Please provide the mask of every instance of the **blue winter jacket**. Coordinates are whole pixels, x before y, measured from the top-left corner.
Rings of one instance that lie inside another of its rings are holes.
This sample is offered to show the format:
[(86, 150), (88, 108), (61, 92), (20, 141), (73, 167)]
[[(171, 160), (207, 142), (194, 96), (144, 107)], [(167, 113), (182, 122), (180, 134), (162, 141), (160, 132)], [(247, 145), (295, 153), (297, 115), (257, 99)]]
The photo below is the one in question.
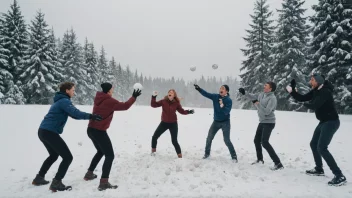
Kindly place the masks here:
[(61, 134), (69, 116), (75, 119), (80, 120), (86, 120), (90, 119), (90, 114), (83, 112), (79, 111), (78, 109), (74, 107), (71, 101), (69, 96), (66, 94), (61, 92), (57, 92), (54, 97), (54, 102), (51, 107), (47, 115), (46, 115), (41, 123), (40, 128), (60, 134)]
[[(213, 101), (214, 113), (214, 120), (217, 121), (226, 121), (230, 119), (230, 112), (232, 108), (232, 100), (229, 96), (229, 95), (223, 97), (219, 94), (213, 94), (209, 93), (202, 89), (200, 89), (200, 92), (203, 96), (208, 98), (212, 100)], [(219, 99), (222, 99), (224, 106), (222, 109), (220, 106)]]

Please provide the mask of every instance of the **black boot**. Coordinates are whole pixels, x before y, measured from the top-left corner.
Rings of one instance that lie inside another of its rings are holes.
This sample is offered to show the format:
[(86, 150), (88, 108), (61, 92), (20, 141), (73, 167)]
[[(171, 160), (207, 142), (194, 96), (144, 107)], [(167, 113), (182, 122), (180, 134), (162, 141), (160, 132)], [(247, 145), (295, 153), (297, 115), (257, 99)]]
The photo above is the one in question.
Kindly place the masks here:
[(335, 175), (335, 176), (332, 180), (328, 182), (328, 185), (333, 186), (341, 186), (347, 183), (346, 177), (344, 175), (340, 174), (341, 175)]
[(236, 155), (231, 155), (231, 159), (232, 157), (233, 162), (238, 163), (238, 160)]
[(264, 164), (264, 161), (262, 160), (256, 160), (255, 162), (251, 163), (251, 165), (260, 164)]
[(211, 154), (205, 154), (202, 159), (207, 159), (210, 155)]
[(270, 169), (274, 171), (282, 169), (285, 167), (280, 163), (278, 163), (274, 165), (275, 166)]
[(322, 169), (316, 168), (316, 167), (310, 170), (308, 170), (307, 169), (306, 174), (314, 176), (324, 176), (324, 170)]
[(93, 179), (97, 178), (97, 174), (96, 176), (92, 171), (89, 171), (85, 174), (84, 179), (84, 180), (89, 181), (89, 180), (93, 180)]
[(98, 188), (99, 191), (102, 191), (108, 189), (117, 189), (118, 186), (116, 185), (112, 185), (108, 182), (108, 178), (101, 178), (99, 187)]
[(61, 180), (52, 179), (54, 180), (52, 182), (49, 189), (54, 192), (61, 191), (72, 190), (72, 187), (70, 186), (65, 186), (62, 182)]
[(33, 185), (38, 186), (49, 184), (50, 182), (45, 180), (44, 177), (42, 177), (37, 174), (35, 178), (32, 182)]

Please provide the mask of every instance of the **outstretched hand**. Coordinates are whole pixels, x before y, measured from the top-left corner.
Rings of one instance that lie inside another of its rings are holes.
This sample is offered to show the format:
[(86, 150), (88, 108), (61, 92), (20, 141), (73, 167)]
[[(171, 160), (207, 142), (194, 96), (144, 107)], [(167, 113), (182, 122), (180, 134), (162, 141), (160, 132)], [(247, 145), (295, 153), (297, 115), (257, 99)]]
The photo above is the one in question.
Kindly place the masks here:
[(186, 110), (188, 114), (194, 114), (194, 110), (193, 109), (191, 110)]
[(132, 95), (136, 100), (137, 98), (137, 97), (141, 95), (141, 90), (137, 89), (136, 91), (135, 89)]
[(201, 88), (196, 84), (194, 84), (195, 89), (198, 91), (200, 91)]
[(153, 90), (152, 97), (156, 98), (158, 94), (158, 91), (154, 91)]

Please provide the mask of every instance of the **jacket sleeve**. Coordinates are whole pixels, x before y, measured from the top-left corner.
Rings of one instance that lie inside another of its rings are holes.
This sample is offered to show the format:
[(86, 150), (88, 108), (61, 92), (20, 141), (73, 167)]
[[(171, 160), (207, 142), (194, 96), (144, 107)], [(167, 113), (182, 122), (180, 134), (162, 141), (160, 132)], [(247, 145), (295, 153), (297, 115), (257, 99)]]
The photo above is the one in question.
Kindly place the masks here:
[(200, 91), (201, 95), (202, 95), (207, 98), (213, 100), (214, 100), (215, 96), (217, 96), (217, 94), (213, 94), (209, 93), (202, 89), (200, 89)]
[(124, 102), (120, 102), (117, 100), (112, 98), (113, 102), (113, 110), (116, 111), (123, 111), (127, 110), (133, 105), (136, 100), (134, 97), (131, 97), (128, 101)]
[(311, 91), (304, 95), (302, 95), (296, 92), (297, 91), (293, 89), (290, 95), (295, 99), (298, 101), (302, 102), (309, 101), (313, 99), (313, 91)]
[(231, 99), (223, 101), (224, 106), (221, 108), (220, 107), (220, 111), (224, 113), (226, 115), (228, 115), (230, 112), (232, 108), (232, 100)]
[(275, 110), (277, 103), (277, 102), (276, 98), (271, 98), (268, 102), (267, 106), (265, 107), (260, 104), (260, 103), (257, 105), (256, 105), (259, 112), (261, 112), (265, 115), (269, 115), (273, 110)]
[(152, 97), (151, 100), (151, 107), (156, 108), (163, 106), (162, 105), (162, 100), (158, 101), (156, 101), (156, 97)]
[(258, 95), (249, 93), (247, 93), (243, 96), (247, 99), (250, 100), (258, 100)]
[(71, 101), (67, 99), (63, 99), (65, 100), (62, 100), (60, 105), (61, 109), (67, 113), (68, 115), (74, 119), (81, 120), (89, 120), (90, 118), (90, 114), (88, 113), (82, 112), (75, 107), (73, 105)]
[(182, 108), (181, 104), (179, 102), (176, 110), (181, 114), (184, 115), (188, 115), (188, 112)]
[(327, 100), (329, 96), (327, 95), (329, 94), (328, 91), (324, 90), (322, 90), (319, 95), (317, 95), (310, 103), (306, 103), (303, 105), (309, 109), (315, 110), (321, 107)]

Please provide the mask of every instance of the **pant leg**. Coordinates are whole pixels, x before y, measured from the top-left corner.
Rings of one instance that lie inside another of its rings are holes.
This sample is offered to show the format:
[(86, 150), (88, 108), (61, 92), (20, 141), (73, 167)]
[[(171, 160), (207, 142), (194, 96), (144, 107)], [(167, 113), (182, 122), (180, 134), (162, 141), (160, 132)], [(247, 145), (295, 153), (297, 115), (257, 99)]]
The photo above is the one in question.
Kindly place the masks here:
[(318, 150), (321, 155), (324, 159), (331, 170), (335, 175), (340, 175), (341, 171), (336, 162), (331, 154), (328, 149), (328, 145), (329, 145), (335, 133), (338, 129), (340, 125), (340, 120), (335, 120), (337, 121), (330, 121), (323, 123), (321, 129), (321, 133), (318, 144)]
[(314, 132), (313, 136), (311, 140), (310, 145), (313, 155), (316, 166), (316, 169), (321, 170), (323, 169), (322, 159), (321, 155), (318, 151), (318, 143), (320, 138), (321, 132), (321, 123), (319, 123)]
[(59, 166), (57, 174), (56, 173), (55, 179), (59, 180), (63, 179), (73, 159), (73, 157), (70, 151), (65, 142), (61, 137), (59, 134), (52, 132), (48, 131), (44, 133), (42, 137), (46, 144), (50, 146), (56, 153), (62, 157), (62, 161)]
[(39, 129), (38, 131), (38, 135), (41, 142), (43, 143), (49, 154), (49, 156), (43, 163), (38, 174), (39, 175), (44, 178), (47, 172), (55, 161), (57, 160), (59, 155), (52, 149), (50, 145), (46, 143), (44, 139), (42, 137), (44, 132), (45, 133), (51, 133), (50, 131), (46, 131), (42, 129)]
[(174, 145), (176, 153), (179, 154), (181, 154), (181, 150), (180, 146), (178, 142), (178, 124), (177, 122), (175, 123), (170, 124), (169, 131), (170, 129), (172, 144)]
[(232, 157), (233, 156), (237, 156), (233, 145), (231, 141), (230, 136), (231, 125), (230, 121), (227, 121), (220, 124), (222, 125), (221, 128), (222, 128), (224, 141), (229, 150), (229, 151)]
[(214, 120), (209, 130), (208, 135), (206, 141), (205, 154), (209, 155), (210, 154), (212, 141), (214, 138), (216, 134), (221, 127), (221, 125), (215, 121)]
[(256, 148), (257, 160), (263, 160), (262, 147), (261, 143), (262, 139), (262, 137), (263, 125), (259, 123), (254, 140), (255, 148)]
[(156, 148), (157, 144), (157, 140), (168, 128), (167, 123), (163, 122), (161, 122), (154, 133), (152, 137), (152, 148)]
[(97, 152), (94, 156), (88, 169), (90, 171), (94, 171), (100, 161), (103, 156), (103, 154), (96, 139), (98, 139), (94, 136), (96, 136), (96, 133), (100, 133), (100, 131), (96, 131), (95, 129), (88, 127), (87, 130), (88, 137), (90, 138), (93, 144), (97, 151)]
[(275, 126), (275, 123), (265, 123), (264, 125), (263, 123), (262, 138), (262, 145), (267, 151), (269, 155), (275, 164), (279, 164), (280, 162), (280, 160), (275, 151), (269, 142), (270, 137), (271, 133)]
[(114, 157), (114, 152), (111, 141), (106, 131), (100, 131), (101, 133), (102, 134), (98, 136), (97, 141), (101, 151), (104, 154), (105, 158), (104, 163), (102, 169), (102, 174), (101, 178), (109, 178), (110, 173), (113, 161), (115, 156)]

